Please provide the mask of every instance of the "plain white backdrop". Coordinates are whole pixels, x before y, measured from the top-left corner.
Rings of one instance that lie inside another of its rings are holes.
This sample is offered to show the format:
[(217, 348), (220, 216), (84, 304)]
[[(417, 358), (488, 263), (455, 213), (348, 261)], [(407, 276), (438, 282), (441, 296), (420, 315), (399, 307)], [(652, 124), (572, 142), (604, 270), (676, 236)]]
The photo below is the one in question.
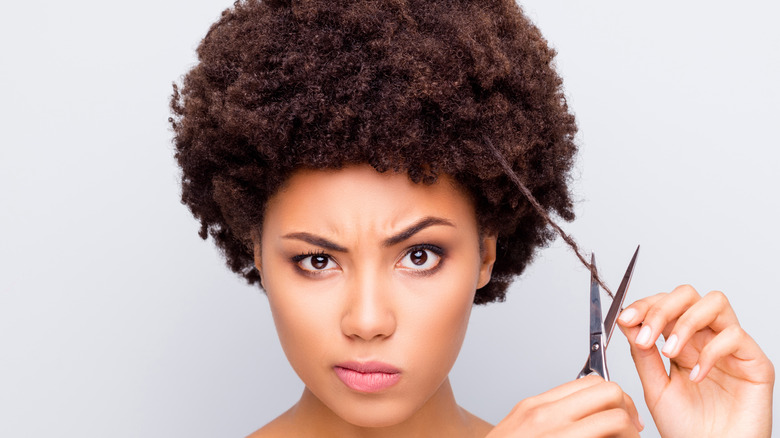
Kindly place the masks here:
[[(302, 388), (279, 348), (265, 296), (230, 272), (213, 246), (197, 237), (198, 224), (181, 203), (167, 116), (171, 84), (195, 63), (195, 47), (230, 1), (45, 1), (4, 4), (0, 32), (0, 425), (0, 437), (242, 437), (266, 423), (296, 401)], [(628, 302), (688, 282), (703, 292), (719, 288), (727, 293), (743, 325), (777, 365), (780, 355), (778, 333), (780, 245), (778, 188), (780, 96), (780, 31), (776, 1), (596, 2), (528, 0), (521, 4), (559, 53), (557, 62), (571, 107), (578, 117), (580, 150), (574, 183), (578, 219), (564, 226), (586, 250), (596, 252), (601, 272), (614, 289), (636, 244), (643, 244)], [(587, 354), (588, 274), (560, 240), (540, 252), (535, 262), (513, 286), (505, 303), (475, 308), (464, 348), (451, 376), (459, 403), (491, 422), (498, 422), (517, 402), (575, 378)], [(612, 376), (637, 402), (648, 427), (643, 436), (656, 436), (623, 336), (617, 333), (607, 353)]]

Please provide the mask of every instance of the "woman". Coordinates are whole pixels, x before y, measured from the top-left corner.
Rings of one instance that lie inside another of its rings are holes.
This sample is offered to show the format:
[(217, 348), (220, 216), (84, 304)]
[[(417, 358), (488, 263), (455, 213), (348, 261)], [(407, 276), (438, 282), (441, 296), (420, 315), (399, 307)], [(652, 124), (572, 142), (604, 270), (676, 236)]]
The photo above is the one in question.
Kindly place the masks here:
[[(172, 101), (177, 158), (182, 168), (183, 200), (201, 222), (201, 238), (211, 235), (224, 254), (231, 269), (265, 289), (284, 351), (306, 388), (298, 403), (254, 436), (532, 436), (548, 434), (579, 436), (636, 436), (643, 427), (630, 398), (615, 384), (590, 376), (522, 401), (495, 428), (457, 406), (447, 376), (462, 343), (472, 304), (501, 301), (512, 278), (522, 273), (535, 251), (553, 238), (546, 215), (552, 212), (569, 221), (573, 215), (567, 180), (577, 146), (572, 141), (577, 128), (561, 91), (561, 80), (552, 67), (554, 53), (513, 2), (251, 2), (237, 3), (212, 27), (198, 49), (200, 63), (190, 71)], [(620, 317), (620, 326), (628, 338), (654, 421), (664, 436), (764, 436), (770, 434), (773, 367), (756, 343), (741, 329), (727, 300), (720, 293), (700, 294), (685, 286), (631, 304)], [(662, 333), (667, 342), (662, 353), (673, 360), (671, 373), (667, 375), (654, 344)], [(531, 196), (518, 191), (509, 174), (516, 174)]]

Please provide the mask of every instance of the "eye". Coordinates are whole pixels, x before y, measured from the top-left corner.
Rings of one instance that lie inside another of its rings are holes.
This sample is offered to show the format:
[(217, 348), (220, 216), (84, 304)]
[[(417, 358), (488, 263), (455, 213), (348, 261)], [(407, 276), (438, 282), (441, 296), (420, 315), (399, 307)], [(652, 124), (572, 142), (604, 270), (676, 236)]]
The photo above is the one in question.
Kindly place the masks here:
[(432, 245), (422, 245), (411, 248), (398, 263), (398, 266), (402, 268), (417, 271), (431, 271), (437, 268), (441, 263), (443, 251), (439, 248)]
[(305, 271), (314, 272), (330, 270), (337, 268), (337, 264), (329, 255), (322, 253), (317, 254), (304, 254), (294, 257), (293, 260), (299, 268)]

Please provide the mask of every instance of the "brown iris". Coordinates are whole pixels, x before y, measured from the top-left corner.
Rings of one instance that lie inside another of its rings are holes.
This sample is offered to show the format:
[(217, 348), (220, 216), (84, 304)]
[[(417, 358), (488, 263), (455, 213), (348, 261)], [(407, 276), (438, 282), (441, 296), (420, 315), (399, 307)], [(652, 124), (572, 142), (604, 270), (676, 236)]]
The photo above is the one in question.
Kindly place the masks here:
[(424, 264), (427, 260), (428, 256), (427, 257), (427, 252), (423, 250), (416, 250), (411, 253), (410, 256), (412, 263), (419, 266)]
[(316, 269), (322, 269), (327, 265), (328, 259), (326, 256), (312, 256), (311, 258), (311, 262), (312, 266)]

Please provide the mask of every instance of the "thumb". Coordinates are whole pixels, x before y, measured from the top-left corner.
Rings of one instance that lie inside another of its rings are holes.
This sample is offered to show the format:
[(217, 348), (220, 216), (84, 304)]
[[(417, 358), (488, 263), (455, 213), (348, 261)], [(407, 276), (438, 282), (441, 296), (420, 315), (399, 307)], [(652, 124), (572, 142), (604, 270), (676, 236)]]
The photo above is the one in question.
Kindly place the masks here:
[(657, 348), (654, 344), (647, 348), (638, 347), (635, 342), (637, 336), (642, 326), (626, 327), (618, 324), (621, 330), (626, 337), (630, 345), (630, 351), (642, 385), (647, 403), (652, 406), (660, 396), (663, 390), (670, 381), (661, 356)]

